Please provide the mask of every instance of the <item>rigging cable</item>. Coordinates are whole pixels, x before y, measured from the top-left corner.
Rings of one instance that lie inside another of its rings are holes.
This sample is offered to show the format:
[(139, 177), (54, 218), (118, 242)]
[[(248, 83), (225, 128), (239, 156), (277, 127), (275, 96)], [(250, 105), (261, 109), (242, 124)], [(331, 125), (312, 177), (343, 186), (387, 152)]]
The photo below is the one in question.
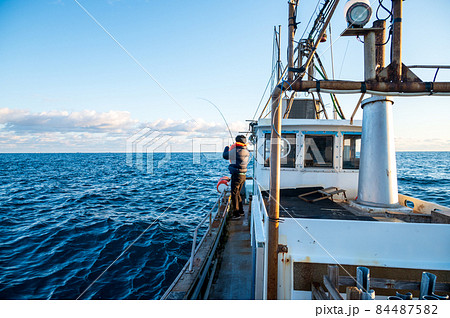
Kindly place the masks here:
[(311, 21), (314, 16), (321, 1), (322, 0), (318, 0), (317, 3), (317, 4), (312, 14), (311, 15), (310, 20), (308, 22), (307, 26), (306, 26), (304, 31), (301, 37), (300, 38), (300, 39), (304, 39), (303, 38), (309, 26)]
[(332, 35), (331, 22), (329, 25), (330, 41), (331, 60), (332, 70), (332, 80), (336, 79), (335, 78), (334, 67), (334, 61), (333, 50)]
[[(266, 103), (265, 106), (261, 112), (259, 119), (261, 119), (269, 103), (272, 98), (271, 94), (269, 97), (269, 98)], [(280, 79), (275, 86), (279, 85), (283, 79), (284, 76), (287, 71), (287, 66), (283, 71), (281, 76)], [(272, 111), (268, 111), (268, 112), (263, 118), (267, 117), (270, 112)]]
[[(335, 100), (333, 96), (334, 95), (330, 93), (331, 98), (334, 108), (336, 112), (339, 116), (341, 119), (345, 119), (345, 118), (337, 106)], [(318, 72), (322, 77), (325, 80), (327, 80), (324, 75), (316, 65), (314, 65), (314, 66)], [(316, 81), (319, 79), (315, 79)]]
[(348, 48), (350, 41), (351, 40), (348, 40), (346, 48), (344, 54), (341, 65), (340, 71), (338, 77), (339, 78), (341, 78), (341, 75), (345, 59), (348, 49)]
[[(334, 68), (334, 63), (333, 48), (332, 33), (331, 24), (331, 20), (329, 24), (330, 42), (330, 53), (331, 61), (332, 73), (332, 77), (333, 81), (335, 79)], [(333, 119), (337, 119), (337, 116), (335, 116), (339, 113), (337, 109), (337, 106), (334, 99), (332, 94), (330, 94), (331, 99), (334, 107), (333, 110)], [(342, 114), (338, 114), (341, 118), (342, 120)]]
[[(279, 98), (278, 96), (277, 107), (275, 108), (275, 112), (277, 112), (279, 111), (280, 105), (281, 104), (282, 104), (282, 100), (281, 102), (279, 101), (282, 96), (283, 92), (284, 83), (286, 83), (290, 86), (284, 91), (286, 92), (291, 86), (288, 81), (282, 80), (281, 83), (281, 92)], [(282, 137), (279, 132), (275, 128), (273, 120), (271, 120), (271, 126), (272, 128), (279, 137), (282, 138)], [(275, 118), (275, 113), (274, 113), (272, 117), (274, 120)]]
[(262, 95), (259, 103), (254, 115), (253, 116), (252, 120), (254, 120), (263, 100), (267, 90), (269, 86), (273, 80), (275, 68), (275, 66), (272, 70), (272, 72), (271, 77), (270, 77), (268, 82)]

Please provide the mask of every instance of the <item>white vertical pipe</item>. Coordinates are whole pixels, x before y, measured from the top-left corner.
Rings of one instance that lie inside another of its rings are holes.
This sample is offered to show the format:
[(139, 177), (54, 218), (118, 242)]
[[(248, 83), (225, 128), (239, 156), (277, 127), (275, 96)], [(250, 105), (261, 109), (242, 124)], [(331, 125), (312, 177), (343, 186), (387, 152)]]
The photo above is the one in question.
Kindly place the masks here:
[(362, 134), (360, 164), (357, 202), (366, 205), (382, 207), (398, 207), (398, 195), (397, 174), (395, 153), (394, 136), (392, 106), (394, 102), (388, 98), (390, 97), (375, 96), (365, 99), (362, 103), (363, 113)]
[(368, 32), (364, 37), (364, 77), (366, 81), (368, 80), (372, 80), (376, 78), (376, 57), (375, 32)]

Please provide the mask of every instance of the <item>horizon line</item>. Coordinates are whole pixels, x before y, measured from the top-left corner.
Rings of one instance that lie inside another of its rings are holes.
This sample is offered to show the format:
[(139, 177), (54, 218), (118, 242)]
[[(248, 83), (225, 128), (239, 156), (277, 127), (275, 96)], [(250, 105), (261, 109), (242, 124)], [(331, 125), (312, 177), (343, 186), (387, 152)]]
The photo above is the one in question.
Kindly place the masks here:
[[(92, 152), (86, 151), (87, 152), (81, 151), (83, 152), (0, 152), (0, 154), (128, 154), (128, 152), (118, 151), (117, 152), (111, 151)], [(450, 152), (450, 150), (400, 150), (395, 152), (397, 153), (410, 152)], [(187, 154), (191, 153), (193, 154), (214, 153), (223, 153), (220, 151), (221, 152), (205, 151), (200, 152), (184, 151), (172, 151), (169, 153), (183, 153)], [(168, 152), (151, 152), (154, 154), (165, 154)], [(134, 152), (131, 154), (146, 154), (146, 152)]]

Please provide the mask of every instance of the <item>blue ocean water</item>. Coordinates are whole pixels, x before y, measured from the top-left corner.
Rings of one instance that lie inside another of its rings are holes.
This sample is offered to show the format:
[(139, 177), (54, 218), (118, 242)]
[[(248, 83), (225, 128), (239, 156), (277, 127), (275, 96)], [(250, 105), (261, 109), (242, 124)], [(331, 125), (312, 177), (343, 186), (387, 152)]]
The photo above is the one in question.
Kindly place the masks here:
[[(193, 230), (214, 204), (218, 194), (215, 188), (218, 178), (228, 174), (226, 161), (215, 156), (207, 158), (203, 155), (199, 164), (194, 164), (192, 154), (171, 154), (171, 160), (159, 166), (163, 158), (154, 157), (154, 173), (148, 173), (127, 165), (125, 154), (0, 154), (0, 299), (75, 299), (101, 274), (108, 269), (80, 299), (158, 299), (171, 283), (189, 258)], [(147, 230), (121, 258), (108, 267), (146, 228)]]
[(450, 152), (400, 152), (396, 154), (397, 164), (399, 193), (407, 195), (446, 206), (450, 206)]
[[(153, 174), (127, 165), (125, 154), (0, 154), (0, 299), (75, 299), (83, 293), (81, 299), (159, 299), (188, 259), (191, 247), (193, 230), (214, 204), (217, 194), (215, 187), (218, 179), (228, 174), (226, 162), (217, 155), (202, 156), (200, 163), (194, 162), (192, 154), (174, 153), (168, 163), (158, 156), (154, 157)], [(399, 192), (441, 204), (450, 205), (450, 152), (397, 153), (399, 182)]]

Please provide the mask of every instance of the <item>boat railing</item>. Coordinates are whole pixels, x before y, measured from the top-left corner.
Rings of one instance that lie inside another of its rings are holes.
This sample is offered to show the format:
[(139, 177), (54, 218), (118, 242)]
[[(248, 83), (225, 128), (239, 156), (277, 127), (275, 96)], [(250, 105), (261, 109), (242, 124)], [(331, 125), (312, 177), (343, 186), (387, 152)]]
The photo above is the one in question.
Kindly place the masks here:
[(450, 209), (444, 206), (434, 203), (422, 200), (409, 196), (401, 194), (398, 194), (399, 202), (402, 205), (409, 208), (413, 209), (413, 212), (425, 214), (430, 215), (434, 212), (439, 211), (446, 212), (450, 212)]
[(252, 199), (251, 220), (251, 243), (253, 251), (254, 263), (255, 264), (254, 271), (253, 286), (252, 293), (255, 299), (264, 299), (265, 282), (265, 266), (266, 250), (267, 246), (266, 241), (267, 239), (266, 234), (268, 230), (268, 216), (261, 190), (259, 185), (255, 185)]
[[(214, 275), (214, 270), (210, 271), (209, 268), (214, 258), (219, 241), (225, 222), (225, 218), (228, 211), (230, 202), (229, 197), (229, 189), (220, 194), (216, 202), (209, 212), (202, 219), (193, 231), (193, 239), (191, 253), (190, 257), (178, 275), (163, 295), (161, 299), (197, 299), (201, 293), (201, 289), (205, 286), (205, 280), (208, 280), (208, 290), (212, 282)], [(197, 243), (197, 238), (202, 227), (206, 227), (208, 223), (207, 231), (202, 235), (202, 239)], [(208, 294), (204, 293), (202, 297)], [(194, 256), (196, 257), (194, 263)]]
[(193, 240), (190, 259), (189, 260), (189, 267), (188, 271), (192, 273), (193, 264), (194, 260), (194, 256), (197, 250), (198, 246), (201, 246), (201, 241), (197, 246), (197, 238), (199, 229), (200, 229), (207, 220), (209, 221), (208, 226), (207, 232), (205, 234), (203, 238), (210, 233), (213, 219), (214, 219), (213, 214), (218, 212), (218, 209), (216, 209), (219, 203), (223, 198), (226, 191), (223, 191), (210, 211), (205, 216), (196, 227), (194, 230), (193, 236)]
[(252, 213), (252, 234), (254, 234), (254, 240), (258, 247), (265, 243), (266, 239), (265, 234), (265, 228), (266, 220), (268, 217), (267, 211), (264, 202), (261, 191), (259, 186), (255, 186), (255, 193), (253, 194)]

